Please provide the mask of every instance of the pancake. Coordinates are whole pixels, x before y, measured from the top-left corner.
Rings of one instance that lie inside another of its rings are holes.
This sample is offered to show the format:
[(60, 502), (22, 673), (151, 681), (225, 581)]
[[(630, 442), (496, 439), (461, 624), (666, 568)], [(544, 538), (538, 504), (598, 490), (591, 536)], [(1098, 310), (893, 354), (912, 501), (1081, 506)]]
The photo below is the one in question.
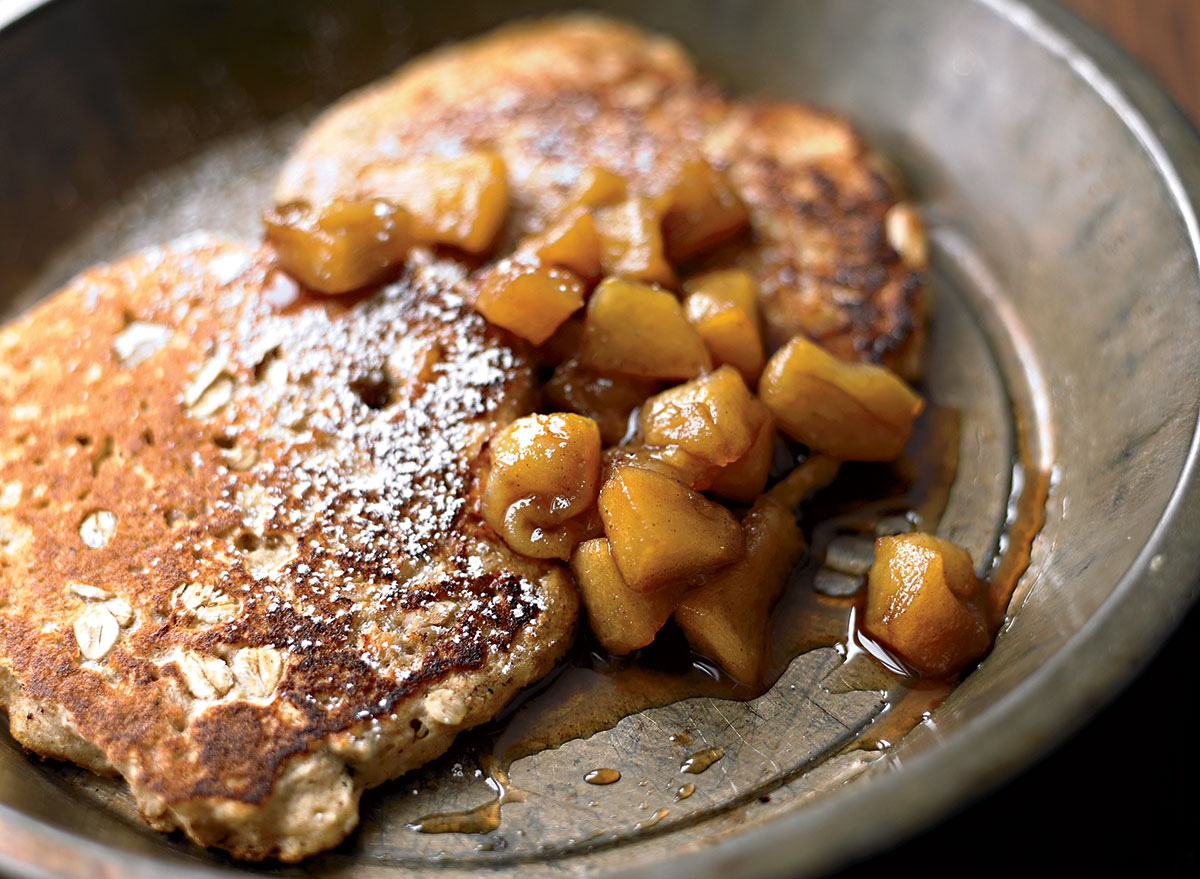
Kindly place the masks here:
[(592, 15), (571, 15), (505, 27), (481, 38), (434, 52), (407, 64), (391, 76), (343, 99), (314, 122), (282, 169), (275, 192), (278, 201), (387, 196), (388, 164), (427, 157), (453, 157), (482, 148), (499, 154), (507, 166), (512, 210), (500, 251), (544, 227), (560, 212), (586, 168), (601, 167), (626, 177), (631, 193), (658, 195), (673, 183), (678, 167), (698, 155), (723, 172), (750, 210), (750, 235), (712, 257), (708, 266), (748, 266), (759, 281), (769, 344), (779, 346), (800, 331), (843, 358), (881, 362), (911, 379), (918, 375), (928, 301), (920, 273), (924, 259), (908, 233), (915, 219), (886, 170), (845, 119), (795, 102), (729, 99), (699, 73), (675, 41)]
[(271, 252), (199, 237), (93, 269), (0, 334), (0, 697), (16, 739), (32, 751), (124, 777), (149, 823), (247, 858), (293, 861), (336, 844), (356, 825), (361, 792), (443, 753), (458, 731), (492, 717), (519, 688), (545, 674), (571, 642), (578, 601), (563, 567), (518, 557), (472, 512), (488, 436), (531, 407), (531, 370), (525, 359), (456, 295), (463, 269), (417, 252), (397, 281), (372, 296), (346, 300), (308, 299), (275, 267)]

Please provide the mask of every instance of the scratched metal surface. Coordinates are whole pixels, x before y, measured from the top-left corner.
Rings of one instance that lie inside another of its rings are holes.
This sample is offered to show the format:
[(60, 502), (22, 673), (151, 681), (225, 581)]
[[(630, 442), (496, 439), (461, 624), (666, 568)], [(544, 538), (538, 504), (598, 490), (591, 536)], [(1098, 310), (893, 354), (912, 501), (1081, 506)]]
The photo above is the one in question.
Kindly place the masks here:
[[(817, 871), (913, 828), (1025, 762), (1061, 735), (1142, 661), (1192, 595), (1197, 551), (1186, 538), (1198, 504), (1185, 468), (1196, 423), (1200, 314), (1191, 187), (1199, 176), (1195, 137), (1122, 59), (1059, 11), (1007, 2), (837, 0), (761, 3), (649, 4), (613, 0), (600, 5), (678, 35), (716, 76), (738, 89), (800, 96), (847, 111), (905, 171), (933, 227), (936, 297), (929, 395), (962, 411), (961, 472), (940, 530), (985, 559), (997, 549), (1011, 488), (1009, 464), (1018, 434), (1056, 475), (1048, 517), (1011, 619), (993, 654), (933, 716), (888, 752), (837, 752), (887, 704), (881, 692), (833, 686), (840, 655), (825, 649), (800, 657), (771, 691), (750, 704), (693, 700), (631, 716), (610, 730), (516, 762), (510, 779), (528, 798), (504, 805), (501, 829), (488, 836), (414, 834), (406, 822), (429, 812), (477, 805), (491, 795), (466, 747), (366, 797), (362, 828), (336, 851), (278, 874), (345, 877), (500, 874), (561, 876), (645, 871), (695, 876)], [(292, 3), (286, 17), (260, 4), (113, 2), (104, 6), (58, 0), (0, 33), (0, 304), (13, 314), (88, 264), (201, 226), (252, 239), (276, 163), (315, 108), (427, 46), (554, 3)], [(30, 761), (7, 739), (0, 741), (0, 867), (21, 875), (149, 876), (260, 872), (143, 829), (120, 785), (72, 768)], [(724, 747), (727, 755), (701, 776), (679, 776), (680, 759), (704, 744)], [(623, 781), (601, 789), (582, 782), (588, 769), (612, 765)], [(673, 793), (687, 780), (696, 794), (677, 803)], [(683, 728), (693, 737), (686, 749), (670, 739)]]

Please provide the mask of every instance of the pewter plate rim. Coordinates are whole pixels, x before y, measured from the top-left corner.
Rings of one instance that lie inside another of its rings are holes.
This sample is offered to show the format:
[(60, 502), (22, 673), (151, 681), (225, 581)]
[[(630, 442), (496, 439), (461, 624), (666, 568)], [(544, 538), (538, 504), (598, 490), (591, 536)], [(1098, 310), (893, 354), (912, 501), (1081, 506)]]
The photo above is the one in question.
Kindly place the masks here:
[[(1200, 546), (1190, 540), (1188, 525), (1200, 520), (1200, 425), (1196, 425), (1177, 484), (1147, 543), (1108, 597), (1053, 658), (946, 741), (894, 769), (814, 807), (795, 810), (722, 838), (717, 844), (677, 853), (670, 863), (657, 865), (660, 876), (714, 877), (735, 870), (738, 875), (767, 876), (786, 871), (812, 873), (863, 856), (931, 822), (1026, 767), (1085, 722), (1147, 663), (1199, 594)], [(1069, 11), (1047, 0), (974, 0), (1068, 64), (1135, 136), (1171, 193), (1175, 209), (1185, 224), (1193, 258), (1200, 262), (1200, 162), (1200, 137), (1160, 88), (1114, 44)], [(198, 877), (241, 874), (220, 865), (166, 865), (150, 856), (113, 850), (41, 823), (16, 810), (0, 805), (0, 872), (23, 877), (57, 876), (66, 859), (76, 875), (163, 876)], [(0, 31), (13, 26), (50, 4), (51, 0), (8, 0), (0, 3)], [(19, 856), (54, 850), (58, 857), (35, 862)], [(804, 843), (820, 836), (820, 846)], [(1190, 152), (1195, 168), (1183, 161)]]

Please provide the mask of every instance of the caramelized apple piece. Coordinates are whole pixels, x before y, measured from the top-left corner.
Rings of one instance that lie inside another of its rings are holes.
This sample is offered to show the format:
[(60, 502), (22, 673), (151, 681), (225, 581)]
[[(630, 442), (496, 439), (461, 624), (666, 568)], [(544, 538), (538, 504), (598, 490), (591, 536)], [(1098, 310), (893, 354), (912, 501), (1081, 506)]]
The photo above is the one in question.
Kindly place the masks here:
[(546, 364), (562, 364), (577, 358), (581, 344), (584, 322), (583, 312), (577, 312), (562, 323), (559, 327), (537, 350), (537, 359)]
[(692, 378), (711, 368), (711, 359), (696, 331), (687, 322), (677, 299), (670, 293), (638, 282), (609, 277), (597, 287), (588, 302), (580, 358), (584, 365), (603, 372), (614, 372), (646, 378), (679, 380)]
[(568, 559), (576, 543), (589, 530), (586, 514), (596, 501), (601, 461), (601, 445), (598, 429), (591, 419), (568, 413), (526, 416), (513, 422), (494, 439), (491, 446), (491, 467), (482, 493), (482, 517), (516, 551), (531, 557)]
[(490, 249), (507, 213), (509, 197), (506, 169), (503, 160), (492, 152), (476, 152), (453, 158), (427, 158), (405, 161), (375, 163), (362, 175), (361, 184), (366, 191), (403, 205), (414, 215), (414, 234), (419, 241), (455, 246), (471, 253), (484, 253)]
[(633, 591), (646, 592), (717, 569), (741, 557), (745, 549), (741, 527), (728, 510), (666, 475), (639, 467), (623, 466), (614, 470), (600, 490), (599, 509), (616, 563), (626, 583)]
[(629, 430), (631, 413), (662, 386), (660, 382), (626, 376), (601, 374), (583, 366), (573, 359), (559, 365), (544, 389), (547, 401), (557, 408), (587, 416), (596, 421), (605, 445), (614, 445), (620, 442)]
[(731, 367), (725, 366), (713, 372), (667, 390), (648, 400), (638, 416), (642, 440), (649, 446), (674, 446), (717, 467), (732, 463), (744, 455), (753, 444), (755, 433), (752, 421), (752, 397), (739, 373)]
[(742, 269), (718, 269), (690, 277), (683, 285), (684, 290), (689, 296), (701, 294), (714, 305), (736, 307), (752, 317), (757, 325), (759, 318), (759, 296), (758, 285), (750, 273)]
[(803, 541), (792, 512), (768, 497), (762, 496), (742, 520), (746, 543), (746, 555), (740, 561), (708, 577), (682, 597), (674, 616), (690, 644), (701, 654), (715, 661), (735, 679), (755, 686), (764, 678), (767, 659), (770, 611), (782, 592), (803, 546)]
[(902, 660), (921, 674), (942, 677), (953, 675), (984, 654), (992, 641), (988, 618), (986, 585), (977, 580), (969, 553), (953, 543), (928, 534), (915, 533), (877, 539), (874, 562), (868, 574), (867, 599), (861, 627), (866, 634), (894, 652)]
[(762, 371), (765, 357), (759, 319), (756, 283), (746, 271), (732, 269), (712, 272), (694, 278), (683, 285), (686, 292), (685, 311), (687, 317), (704, 341), (717, 365), (728, 364), (738, 369), (750, 383), (756, 382)]
[(594, 214), (595, 227), (601, 241), (601, 263), (604, 273), (639, 280), (670, 285), (675, 281), (674, 270), (666, 258), (660, 225), (659, 211), (652, 200), (644, 197), (634, 197), (609, 207), (597, 209)]
[(610, 551), (609, 541), (603, 537), (579, 543), (571, 559), (570, 565), (586, 610), (590, 627), (600, 644), (610, 653), (621, 655), (649, 644), (675, 609), (686, 588), (684, 584), (675, 584), (653, 592), (645, 593), (632, 591), (622, 578)]
[(703, 159), (697, 158), (684, 164), (671, 194), (669, 206), (662, 219), (662, 229), (668, 257), (676, 265), (696, 257), (743, 230), (748, 224), (748, 214), (741, 200), (721, 174)]
[(474, 308), (489, 321), (508, 330), (536, 345), (544, 343), (569, 316), (583, 306), (584, 285), (578, 276), (566, 269), (504, 260), (488, 269), (476, 295)]
[(892, 372), (881, 366), (841, 361), (803, 337), (796, 336), (770, 359), (760, 382), (759, 395), (773, 413), (780, 428), (794, 439), (814, 449), (844, 460), (876, 461), (894, 459), (900, 454), (911, 432), (913, 422), (923, 407), (923, 400)]
[(601, 244), (591, 213), (583, 208), (576, 208), (531, 241), (528, 248), (542, 263), (564, 267), (586, 278), (597, 278), (601, 272)]
[(718, 468), (700, 459), (687, 455), (676, 448), (666, 449), (638, 444), (628, 444), (606, 449), (603, 456), (602, 482), (606, 480), (621, 467), (628, 465), (650, 470), (681, 483), (697, 491), (707, 490)]
[(575, 516), (570, 520), (574, 539), (577, 543), (604, 537), (604, 526), (597, 506), (593, 505), (584, 512)]
[(624, 177), (602, 167), (590, 166), (583, 171), (574, 189), (571, 201), (576, 204), (591, 208), (612, 205), (625, 199), (627, 192), (627, 183)]
[(741, 457), (721, 468), (714, 476), (709, 487), (714, 494), (742, 503), (751, 503), (762, 492), (768, 478), (774, 454), (775, 436), (774, 423), (769, 411), (759, 400), (750, 398), (750, 423), (754, 436), (751, 446)]
[(274, 247), (280, 266), (304, 286), (321, 293), (336, 294), (355, 290), (382, 279), (396, 266), (403, 262), (412, 242), (410, 214), (402, 208), (380, 198), (358, 201), (334, 201), (319, 208), (298, 202), (272, 208), (263, 215), (267, 241)]

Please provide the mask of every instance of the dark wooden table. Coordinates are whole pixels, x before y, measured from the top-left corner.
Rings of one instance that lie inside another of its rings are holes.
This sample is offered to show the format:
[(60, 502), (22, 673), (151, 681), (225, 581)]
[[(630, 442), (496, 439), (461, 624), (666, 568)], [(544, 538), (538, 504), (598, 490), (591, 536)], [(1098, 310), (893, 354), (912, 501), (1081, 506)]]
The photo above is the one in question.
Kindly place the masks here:
[[(1200, 876), (1200, 773), (1190, 717), (1200, 716), (1200, 709), (1187, 701), (1200, 697), (1200, 609), (1194, 609), (1144, 672), (1098, 716), (1047, 758), (1002, 788), (918, 837), (842, 872), (838, 879), (962, 876), (1020, 878), (1049, 876)], [(1155, 75), (1189, 116), (1200, 126), (1200, 0), (1067, 0), (1070, 5), (1113, 38)]]

